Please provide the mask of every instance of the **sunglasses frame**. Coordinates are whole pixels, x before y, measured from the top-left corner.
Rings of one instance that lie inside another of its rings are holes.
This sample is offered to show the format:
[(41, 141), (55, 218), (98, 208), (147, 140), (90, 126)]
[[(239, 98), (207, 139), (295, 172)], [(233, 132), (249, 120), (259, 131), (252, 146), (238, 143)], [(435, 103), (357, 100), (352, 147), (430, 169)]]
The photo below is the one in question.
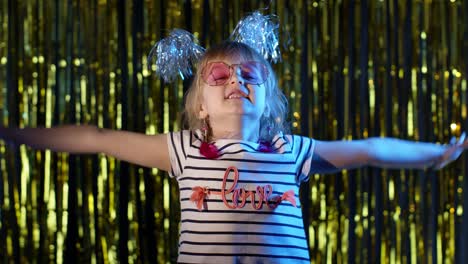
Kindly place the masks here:
[[(257, 61), (248, 61), (238, 64), (232, 64), (230, 65), (222, 61), (214, 61), (207, 63), (204, 67), (201, 72), (201, 77), (202, 79), (207, 85), (212, 86), (217, 86), (226, 85), (232, 77), (234, 72), (236, 68), (240, 68), (243, 65), (250, 64), (261, 65), (260, 72), (261, 70), (264, 76), (265, 76), (262, 82), (258, 83), (254, 83), (247, 81), (249, 80), (245, 80), (243, 81), (247, 84), (256, 85), (260, 85), (266, 82), (267, 78), (268, 80), (269, 72), (268, 68), (264, 63)], [(211, 70), (208, 74), (204, 72), (211, 67), (208, 66), (215, 64), (219, 64), (217, 63), (223, 64), (229, 68), (229, 76), (224, 83), (216, 84), (211, 84), (207, 81), (207, 77), (211, 74)]]

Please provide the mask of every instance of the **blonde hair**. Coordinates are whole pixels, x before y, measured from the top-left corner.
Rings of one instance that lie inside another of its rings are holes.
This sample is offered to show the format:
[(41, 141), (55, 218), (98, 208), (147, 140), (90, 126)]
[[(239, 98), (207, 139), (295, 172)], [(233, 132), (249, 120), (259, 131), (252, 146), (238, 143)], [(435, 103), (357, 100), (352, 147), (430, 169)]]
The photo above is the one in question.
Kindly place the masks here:
[(246, 60), (255, 60), (263, 63), (268, 67), (269, 74), (264, 86), (266, 90), (266, 100), (265, 111), (260, 119), (260, 129), (259, 134), (260, 140), (269, 142), (277, 133), (289, 133), (286, 120), (288, 100), (279, 88), (276, 76), (270, 64), (261, 55), (245, 44), (237, 42), (224, 42), (208, 49), (198, 63), (197, 70), (191, 85), (186, 94), (185, 109), (184, 114), (186, 123), (189, 129), (194, 130), (202, 128), (203, 120), (199, 119), (199, 114), (201, 107), (202, 98), (201, 71), (206, 64), (211, 60), (218, 58), (222, 58), (238, 56)]

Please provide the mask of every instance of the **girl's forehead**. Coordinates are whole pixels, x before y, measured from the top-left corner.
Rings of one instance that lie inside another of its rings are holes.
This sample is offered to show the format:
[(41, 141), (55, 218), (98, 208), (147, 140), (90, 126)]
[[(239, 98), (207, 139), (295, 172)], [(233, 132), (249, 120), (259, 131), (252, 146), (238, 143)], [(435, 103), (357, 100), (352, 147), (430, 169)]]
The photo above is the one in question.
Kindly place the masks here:
[(221, 55), (212, 57), (207, 59), (206, 62), (207, 63), (217, 61), (221, 61), (228, 64), (238, 64), (243, 62), (246, 61), (252, 60), (254, 58), (250, 58), (242, 54), (228, 54), (224, 55)]

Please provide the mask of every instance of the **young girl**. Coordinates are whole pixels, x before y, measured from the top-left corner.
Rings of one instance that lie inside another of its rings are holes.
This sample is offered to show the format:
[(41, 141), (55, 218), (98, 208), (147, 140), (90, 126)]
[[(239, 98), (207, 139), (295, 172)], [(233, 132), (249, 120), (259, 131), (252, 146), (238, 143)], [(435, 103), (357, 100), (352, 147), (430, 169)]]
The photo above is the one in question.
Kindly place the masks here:
[(179, 262), (194, 263), (309, 263), (309, 253), (305, 236), (298, 193), (301, 182), (307, 181), (310, 173), (327, 173), (370, 165), (389, 168), (439, 168), (456, 159), (468, 145), (463, 133), (459, 141), (447, 146), (426, 143), (419, 143), (387, 138), (372, 138), (363, 140), (326, 142), (295, 135), (285, 134), (286, 99), (278, 87), (275, 75), (270, 65), (261, 55), (245, 44), (234, 42), (225, 42), (206, 51), (199, 62), (193, 82), (187, 94), (186, 111), (190, 130), (152, 136), (124, 131), (115, 131), (89, 126), (66, 126), (51, 128), (30, 128), (22, 129), (0, 128), (0, 137), (5, 140), (28, 145), (35, 148), (74, 153), (103, 153), (135, 164), (164, 170), (177, 179), (180, 189), (181, 217), (179, 252)]
[(189, 125), (189, 130), (153, 136), (124, 131), (115, 131), (89, 126), (64, 126), (52, 128), (28, 128), (24, 129), (0, 128), (0, 139), (30, 146), (35, 148), (74, 153), (103, 153), (139, 165), (164, 170), (177, 179), (180, 191), (181, 219), (178, 262), (193, 263), (309, 263), (309, 253), (302, 219), (301, 204), (298, 198), (300, 184), (313, 173), (330, 173), (345, 169), (356, 168), (369, 165), (390, 168), (441, 168), (458, 157), (468, 145), (464, 133), (458, 141), (445, 146), (428, 143), (419, 143), (387, 138), (372, 138), (364, 140), (326, 142), (295, 135), (289, 135), (285, 123), (287, 108), (287, 99), (280, 90), (274, 73), (270, 65), (264, 58), (266, 54), (274, 54), (270, 58), (278, 58), (276, 26), (257, 12), (240, 21), (235, 31), (241, 41), (229, 41), (210, 48), (205, 52), (191, 41), (190, 36), (178, 30), (173, 38), (162, 40), (169, 52), (165, 53), (161, 45), (157, 46), (156, 52), (163, 55), (159, 69), (165, 79), (171, 80), (173, 76), (164, 72), (190, 72), (186, 66), (190, 58), (199, 57), (197, 71), (186, 97), (185, 115)]

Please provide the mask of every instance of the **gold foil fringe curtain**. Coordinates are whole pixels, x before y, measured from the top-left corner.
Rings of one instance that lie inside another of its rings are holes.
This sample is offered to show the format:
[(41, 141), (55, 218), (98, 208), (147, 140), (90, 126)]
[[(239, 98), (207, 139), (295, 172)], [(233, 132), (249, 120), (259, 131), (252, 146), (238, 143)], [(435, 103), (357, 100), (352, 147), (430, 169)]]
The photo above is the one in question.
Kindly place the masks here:
[[(3, 126), (37, 127), (64, 124), (92, 124), (106, 128), (130, 130), (153, 134), (181, 129), (180, 116), (188, 81), (166, 86), (147, 67), (146, 56), (152, 45), (175, 27), (189, 29), (205, 47), (227, 38), (239, 19), (249, 12), (269, 6), (264, 12), (278, 14), (282, 26), (283, 50), (283, 61), (275, 66), (281, 86), (290, 100), (291, 122), (294, 132), (324, 140), (388, 136), (443, 143), (467, 128), (467, 94), (468, 2), (459, 0), (377, 1), (236, 1), (88, 0), (74, 1), (6, 0), (0, 2), (0, 108)], [(179, 212), (177, 185), (161, 171), (134, 166), (103, 155), (72, 155), (33, 150), (25, 146), (9, 147), (2, 141), (0, 148), (0, 263), (61, 263), (65, 262), (100, 263), (166, 263), (176, 261)], [(466, 161), (464, 157), (441, 172), (405, 171), (373, 169), (345, 171), (336, 175), (313, 175), (301, 192), (312, 260), (317, 263), (408, 263), (462, 262), (468, 258), (468, 234)]]

